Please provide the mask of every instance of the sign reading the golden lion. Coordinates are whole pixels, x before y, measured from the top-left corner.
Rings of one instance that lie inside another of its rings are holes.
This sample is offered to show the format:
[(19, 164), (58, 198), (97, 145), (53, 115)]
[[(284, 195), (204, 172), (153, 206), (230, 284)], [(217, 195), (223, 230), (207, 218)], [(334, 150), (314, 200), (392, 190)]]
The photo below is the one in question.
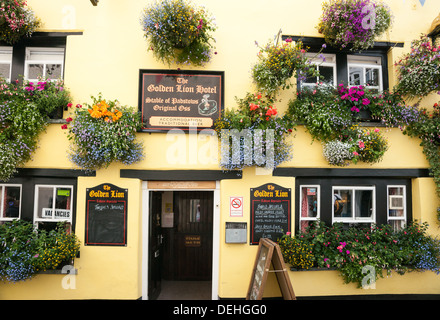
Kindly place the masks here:
[(250, 244), (258, 245), (260, 238), (267, 238), (276, 242), (282, 235), (291, 230), (291, 189), (282, 187), (273, 183), (269, 183), (259, 187), (250, 189), (251, 208), (250, 209), (251, 216), (250, 227)]
[(92, 188), (87, 188), (86, 199), (86, 206), (85, 245), (125, 246), (127, 239), (127, 203), (128, 193), (127, 189), (123, 189), (111, 184), (105, 183)]
[(224, 76), (224, 72), (204, 71), (158, 70), (140, 70), (140, 79), (139, 105), (142, 115), (143, 131), (167, 131), (173, 129), (180, 129), (186, 131), (193, 129), (198, 131), (209, 128), (213, 128), (214, 122), (221, 116), (223, 108)]

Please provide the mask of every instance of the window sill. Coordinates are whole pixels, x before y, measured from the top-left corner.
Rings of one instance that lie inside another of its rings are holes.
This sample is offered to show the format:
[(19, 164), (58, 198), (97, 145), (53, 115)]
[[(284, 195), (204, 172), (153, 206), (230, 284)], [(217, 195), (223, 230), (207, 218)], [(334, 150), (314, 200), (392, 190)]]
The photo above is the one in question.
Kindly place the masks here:
[(78, 275), (78, 269), (74, 268), (72, 271), (72, 269), (68, 269), (65, 271), (58, 269), (42, 271), (37, 272), (36, 274), (40, 275), (44, 274), (48, 275), (59, 274), (67, 275), (65, 274), (74, 275)]
[(290, 267), (290, 271), (296, 272), (311, 271), (338, 271), (338, 269), (333, 267), (334, 268), (317, 268), (317, 267), (306, 269), (299, 269), (292, 267)]

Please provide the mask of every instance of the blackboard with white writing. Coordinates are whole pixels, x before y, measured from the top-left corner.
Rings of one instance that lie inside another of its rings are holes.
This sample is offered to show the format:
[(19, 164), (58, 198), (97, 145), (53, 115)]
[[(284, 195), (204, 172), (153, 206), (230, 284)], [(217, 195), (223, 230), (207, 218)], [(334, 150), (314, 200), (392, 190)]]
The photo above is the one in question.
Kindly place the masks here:
[(127, 198), (128, 190), (120, 188), (111, 184), (100, 184), (102, 185), (87, 189), (86, 200), (86, 224), (85, 245), (116, 246), (125, 246), (127, 242)]
[(276, 242), (280, 238), (287, 232), (290, 232), (291, 226), (291, 189), (282, 187), (273, 183), (269, 183), (259, 187), (250, 189), (250, 207), (251, 219), (250, 224), (251, 228), (250, 237), (250, 244), (258, 246), (260, 238), (266, 238)]

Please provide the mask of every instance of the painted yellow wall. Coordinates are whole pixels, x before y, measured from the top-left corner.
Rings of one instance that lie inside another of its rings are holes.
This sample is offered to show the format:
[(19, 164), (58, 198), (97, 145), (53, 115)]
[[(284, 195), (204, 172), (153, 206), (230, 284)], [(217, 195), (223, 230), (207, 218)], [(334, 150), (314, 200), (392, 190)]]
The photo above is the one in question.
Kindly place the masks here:
[[(44, 24), (41, 31), (82, 30), (84, 35), (68, 36), (65, 69), (65, 82), (72, 94), (74, 104), (91, 102), (90, 96), (102, 93), (106, 99), (118, 99), (122, 104), (138, 106), (139, 69), (169, 69), (154, 59), (143, 36), (139, 21), (142, 10), (151, 0), (101, 0), (96, 8), (89, 1), (57, 0), (27, 0)], [(129, 190), (128, 229), (128, 247), (81, 247), (81, 257), (74, 262), (78, 272), (75, 290), (64, 290), (61, 286), (63, 275), (39, 275), (33, 280), (17, 285), (0, 285), (0, 299), (135, 299), (141, 296), (141, 204), (140, 181), (135, 179), (121, 179), (118, 172), (126, 166), (116, 164), (97, 172), (97, 177), (80, 177), (78, 183), (76, 233), (84, 243), (85, 189), (107, 181)], [(216, 18), (218, 29), (215, 33), (217, 54), (204, 70), (225, 71), (225, 108), (236, 108), (235, 97), (241, 98), (254, 89), (250, 75), (251, 68), (257, 60), (258, 49), (254, 42), (264, 45), (281, 29), (288, 35), (320, 36), (316, 28), (321, 11), (322, 0), (274, 0), (248, 0), (234, 1), (194, 0), (193, 3), (204, 5)], [(245, 169), (241, 180), (222, 180), (221, 185), (220, 261), (219, 296), (223, 298), (245, 297), (257, 247), (246, 244), (224, 244), (224, 226), (227, 221), (247, 222), (249, 228), (249, 189), (270, 182), (292, 188), (292, 201), (294, 201), (294, 178), (278, 177), (256, 173), (254, 169)], [(138, 133), (138, 138), (144, 141), (146, 157), (143, 161), (129, 167), (133, 169), (157, 170), (178, 169), (219, 169), (215, 156), (218, 145), (214, 137), (173, 136), (162, 133)], [(297, 296), (344, 294), (415, 293), (440, 293), (440, 281), (430, 273), (404, 275), (404, 279), (397, 275), (377, 283), (377, 289), (367, 292), (342, 283), (342, 279), (333, 271), (319, 272), (289, 272)], [(408, 51), (411, 40), (428, 31), (432, 21), (440, 11), (440, 1), (427, 0), (423, 8), (418, 0), (387, 0), (395, 16), (393, 28), (379, 40), (405, 43), (405, 48), (393, 48), (389, 53), (390, 65)], [(428, 168), (427, 163), (417, 140), (402, 135), (398, 128), (385, 131), (390, 147), (382, 162), (374, 165), (359, 164), (350, 168)], [(66, 132), (61, 130), (59, 124), (51, 124), (41, 138), (40, 148), (26, 167), (37, 168), (74, 168), (67, 158), (68, 142)], [(311, 143), (310, 136), (302, 126), (289, 138), (293, 145), (293, 159), (281, 166), (288, 167), (329, 167), (322, 156), (322, 148), (319, 142)], [(431, 213), (438, 204), (431, 178), (413, 180), (413, 216), (434, 225), (429, 230), (436, 235), (438, 231)], [(240, 218), (229, 218), (229, 196), (244, 196), (244, 216)], [(296, 96), (294, 92), (284, 91), (277, 106), (280, 112), (287, 110), (288, 101)], [(269, 297), (279, 295), (274, 278), (270, 278), (266, 292)], [(422, 106), (430, 107), (438, 98), (432, 95), (423, 101)], [(197, 138), (197, 159), (189, 146)], [(395, 83), (394, 69), (390, 68), (390, 84)], [(295, 228), (292, 212), (292, 231)], [(65, 112), (66, 118), (72, 112)]]

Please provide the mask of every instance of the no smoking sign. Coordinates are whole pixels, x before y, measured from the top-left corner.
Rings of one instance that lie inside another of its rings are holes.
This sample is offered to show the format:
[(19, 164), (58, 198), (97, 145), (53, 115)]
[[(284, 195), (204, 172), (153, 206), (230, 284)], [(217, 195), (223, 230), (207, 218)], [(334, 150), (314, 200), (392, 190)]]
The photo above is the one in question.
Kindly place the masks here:
[(230, 197), (230, 217), (242, 217), (243, 215), (243, 197)]

